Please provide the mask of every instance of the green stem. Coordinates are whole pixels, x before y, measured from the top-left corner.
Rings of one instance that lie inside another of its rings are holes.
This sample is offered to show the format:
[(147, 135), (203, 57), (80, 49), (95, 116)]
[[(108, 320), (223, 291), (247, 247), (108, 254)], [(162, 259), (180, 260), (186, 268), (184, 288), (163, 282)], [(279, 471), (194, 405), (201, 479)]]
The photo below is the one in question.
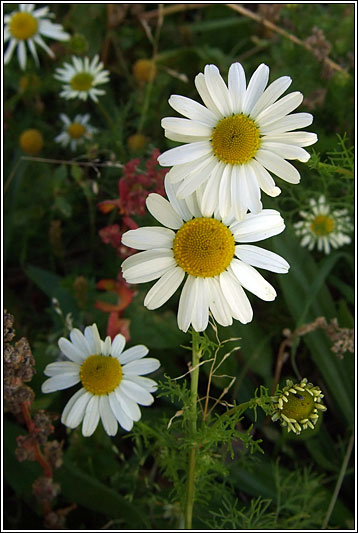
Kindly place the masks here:
[(345, 476), (348, 464), (351, 454), (353, 448), (354, 440), (354, 432), (350, 438), (345, 455), (337, 481), (330, 503), (325, 517), (321, 527), (321, 529), (327, 529), (328, 523), (336, 502), (342, 484)]
[[(192, 439), (194, 439), (197, 428), (197, 404), (198, 390), (199, 368), (199, 364), (201, 352), (200, 347), (200, 334), (194, 331), (192, 333), (192, 358), (191, 381), (190, 412), (191, 410), (189, 433)], [(189, 452), (187, 476), (187, 485), (185, 509), (185, 529), (192, 529), (192, 522), (193, 508), (195, 496), (195, 465), (196, 455), (195, 444), (194, 442)]]

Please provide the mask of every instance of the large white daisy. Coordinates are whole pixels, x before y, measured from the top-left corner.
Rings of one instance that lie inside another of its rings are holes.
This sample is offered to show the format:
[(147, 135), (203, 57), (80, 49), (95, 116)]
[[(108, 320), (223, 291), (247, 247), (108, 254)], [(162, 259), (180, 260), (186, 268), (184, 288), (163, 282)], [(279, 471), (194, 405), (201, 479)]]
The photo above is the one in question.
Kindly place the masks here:
[(69, 144), (72, 151), (77, 149), (78, 145), (83, 144), (85, 140), (91, 140), (94, 133), (98, 130), (89, 124), (90, 114), (84, 114), (86, 115), (77, 114), (72, 121), (67, 115), (62, 113), (60, 117), (63, 123), (63, 131), (53, 139), (64, 147)]
[(65, 41), (69, 39), (70, 35), (63, 31), (62, 25), (52, 23), (48, 18), (53, 16), (49, 11), (49, 7), (44, 7), (34, 10), (35, 4), (19, 4), (19, 10), (11, 13), (4, 16), (5, 27), (4, 28), (4, 42), (9, 41), (4, 57), (4, 64), (9, 64), (16, 46), (19, 63), (21, 68), (25, 70), (27, 57), (26, 43), (35, 61), (36, 65), (40, 65), (36, 49), (37, 44), (46, 51), (50, 57), (54, 58), (55, 56), (52, 50), (46, 44), (42, 38), (42, 36), (61, 41)]
[(63, 89), (60, 93), (61, 96), (67, 99), (79, 98), (86, 101), (89, 96), (93, 101), (98, 102), (97, 96), (105, 94), (105, 91), (96, 87), (109, 81), (109, 71), (104, 69), (103, 63), (99, 61), (99, 57), (97, 54), (90, 62), (88, 57), (80, 58), (72, 55), (72, 64), (64, 63), (64, 67), (56, 69), (55, 78), (60, 81), (64, 82)]
[(183, 199), (200, 187), (203, 195), (200, 207), (205, 216), (211, 216), (217, 202), (221, 216), (226, 216), (233, 209), (237, 219), (242, 221), (248, 209), (257, 215), (262, 209), (260, 188), (269, 196), (277, 196), (280, 192), (273, 179), (270, 172), (290, 183), (297, 183), (301, 180), (298, 170), (286, 160), (296, 159), (305, 163), (311, 155), (302, 148), (317, 142), (317, 134), (300, 131), (292, 131), (312, 124), (313, 116), (308, 113), (289, 114), (302, 103), (303, 95), (299, 92), (293, 92), (278, 100), (291, 84), (291, 78), (287, 76), (280, 77), (267, 87), (269, 68), (262, 63), (253, 74), (247, 86), (244, 70), (240, 63), (235, 63), (230, 66), (227, 86), (215, 65), (209, 65), (195, 77), (195, 85), (205, 106), (187, 97), (172, 95), (169, 100), (171, 107), (186, 118), (167, 117), (161, 120), (166, 137), (172, 140), (187, 143), (164, 152), (158, 159), (161, 165), (174, 167), (167, 173), (173, 183), (179, 183), (178, 196)]
[(353, 231), (353, 225), (346, 209), (332, 210), (323, 194), (317, 199), (310, 199), (309, 203), (310, 211), (299, 211), (303, 220), (294, 224), (296, 235), (301, 238), (301, 245), (311, 250), (316, 246), (319, 251), (323, 251), (327, 254), (330, 253), (332, 247), (336, 249), (351, 242), (351, 237), (347, 234)]
[(137, 421), (142, 417), (138, 404), (148, 406), (154, 401), (152, 394), (157, 388), (156, 381), (142, 376), (158, 369), (160, 365), (159, 360), (152, 358), (142, 359), (148, 354), (148, 349), (143, 345), (138, 345), (123, 351), (125, 344), (125, 337), (118, 333), (112, 343), (109, 335), (103, 342), (100, 338), (96, 324), (85, 328), (84, 335), (77, 329), (73, 329), (70, 333), (70, 341), (64, 337), (60, 338), (58, 343), (61, 350), (70, 360), (51, 363), (47, 365), (44, 372), (49, 378), (42, 384), (42, 392), (47, 393), (68, 388), (80, 382), (83, 386), (70, 399), (64, 409), (61, 419), (62, 423), (71, 428), (76, 428), (83, 420), (82, 431), (84, 436), (91, 436), (96, 428), (100, 419), (107, 434), (113, 437), (117, 432), (118, 424), (128, 432), (133, 428), (133, 421)]
[(213, 217), (205, 217), (200, 209), (195, 194), (183, 201), (177, 198), (175, 188), (166, 175), (165, 186), (169, 201), (154, 192), (147, 197), (147, 206), (152, 215), (166, 227), (144, 227), (126, 232), (121, 239), (124, 245), (143, 251), (128, 258), (122, 263), (123, 276), (128, 283), (141, 283), (159, 279), (145, 296), (144, 305), (149, 309), (156, 309), (165, 303), (174, 293), (187, 275), (180, 298), (178, 310), (178, 325), (181, 330), (187, 331), (191, 323), (195, 331), (204, 331), (208, 325), (209, 309), (215, 320), (223, 326), (231, 325), (233, 318), (245, 323), (251, 321), (253, 314), (251, 304), (243, 289), (247, 289), (263, 300), (272, 301), (276, 296), (275, 290), (254, 267), (258, 267), (280, 273), (287, 273), (289, 264), (281, 257), (274, 253), (246, 243), (259, 241), (282, 232), (286, 226), (278, 211), (267, 209), (258, 214), (248, 214), (244, 221), (236, 221), (233, 216), (222, 218), (216, 210)]

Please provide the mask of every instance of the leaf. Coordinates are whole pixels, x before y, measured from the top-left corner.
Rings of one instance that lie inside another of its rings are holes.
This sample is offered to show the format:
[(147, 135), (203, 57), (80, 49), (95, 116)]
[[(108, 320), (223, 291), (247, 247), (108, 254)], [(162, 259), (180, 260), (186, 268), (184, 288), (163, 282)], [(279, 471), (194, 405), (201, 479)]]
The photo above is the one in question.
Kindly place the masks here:
[(64, 315), (73, 312), (77, 309), (77, 305), (71, 291), (61, 285), (62, 283), (62, 278), (47, 270), (30, 265), (25, 270), (27, 275), (51, 300), (55, 298), (59, 301), (60, 307)]
[(65, 456), (63, 465), (55, 474), (56, 481), (60, 483), (63, 495), (67, 498), (69, 502), (74, 502), (93, 511), (99, 512), (113, 519), (123, 518), (127, 524), (130, 524), (133, 529), (137, 528), (139, 529), (143, 528), (148, 529), (148, 524), (145, 518), (138, 511), (137, 506), (127, 501), (124, 497), (86, 473), (79, 468)]

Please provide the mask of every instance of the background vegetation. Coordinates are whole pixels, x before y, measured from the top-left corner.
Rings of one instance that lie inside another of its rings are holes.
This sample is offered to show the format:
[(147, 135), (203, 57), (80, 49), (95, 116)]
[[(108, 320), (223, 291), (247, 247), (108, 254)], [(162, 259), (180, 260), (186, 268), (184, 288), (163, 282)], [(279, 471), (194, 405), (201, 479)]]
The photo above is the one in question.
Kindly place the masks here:
[[(225, 78), (231, 62), (241, 61), (248, 77), (262, 61), (270, 67), (270, 80), (288, 74), (293, 80), (290, 90), (303, 92), (305, 99), (299, 110), (311, 112), (315, 116), (311, 131), (318, 133), (319, 142), (308, 150), (314, 154), (307, 165), (296, 163), (303, 179), (297, 187), (278, 180), (282, 193), (277, 199), (264, 198), (265, 207), (278, 208), (287, 223), (286, 232), (265, 242), (265, 246), (284, 256), (291, 266), (289, 274), (266, 276), (279, 292), (272, 304), (250, 296), (254, 311), (253, 323), (218, 329), (220, 339), (239, 338), (238, 348), (224, 361), (219, 371), (227, 378), (215, 377), (213, 394), (217, 399), (235, 376), (236, 380), (223, 397), (228, 404), (246, 402), (262, 384), (270, 391), (277, 381), (304, 376), (322, 389), (328, 409), (321, 424), (297, 438), (249, 410), (239, 424), (243, 432), (252, 425), (251, 434), (264, 452), (251, 455), (238, 438), (231, 440), (233, 456), (226, 447), (220, 450), (221, 469), (212, 468), (208, 496), (199, 490), (193, 527), (216, 529), (320, 529), (332, 499), (336, 502), (328, 526), (339, 529), (354, 529), (354, 467), (350, 459), (336, 501), (334, 491), (352, 442), (354, 415), (354, 365), (352, 352), (343, 350), (340, 358), (332, 350), (334, 343), (324, 327), (294, 335), (284, 351), (279, 348), (289, 333), (320, 318), (337, 319), (338, 334), (353, 329), (354, 291), (352, 281), (354, 275), (353, 244), (326, 255), (302, 248), (291, 227), (310, 199), (323, 193), (334, 208), (347, 208), (353, 219), (354, 65), (354, 4), (266, 4), (245, 4), (250, 13), (239, 12), (224, 4), (202, 5), (192, 9), (183, 4), (51, 4), (56, 20), (74, 37), (67, 43), (51, 43), (56, 61), (41, 53), (41, 67), (37, 70), (28, 55), (27, 72), (21, 72), (15, 56), (5, 70), (4, 217), (4, 304), (15, 317), (16, 338), (27, 337), (36, 363), (36, 373), (29, 384), (36, 394), (31, 409), (60, 414), (71, 390), (44, 396), (40, 390), (44, 367), (58, 356), (57, 339), (68, 334), (68, 324), (81, 328), (96, 321), (104, 338), (110, 317), (95, 302), (117, 303), (118, 294), (100, 289), (100, 280), (117, 279), (121, 261), (120, 249), (102, 241), (100, 230), (123, 222), (118, 208), (106, 213), (97, 207), (100, 202), (118, 199), (118, 181), (125, 173), (122, 166), (138, 157), (138, 173), (147, 174), (146, 165), (156, 147), (162, 151), (177, 144), (165, 139), (160, 125), (161, 117), (174, 115), (167, 102), (172, 93), (199, 99), (192, 79), (207, 63), (216, 63)], [(82, 437), (80, 430), (68, 431), (55, 419), (52, 438), (62, 443), (62, 463), (53, 476), (61, 488), (52, 505), (55, 510), (69, 508), (66, 529), (176, 529), (180, 524), (177, 494), (168, 475), (178, 467), (173, 456), (165, 459), (173, 436), (158, 443), (145, 432), (148, 425), (165, 426), (180, 408), (185, 390), (171, 391), (172, 401), (166, 395), (165, 375), (175, 378), (187, 372), (189, 336), (179, 331), (176, 324), (177, 298), (173, 298), (159, 311), (147, 311), (142, 304), (147, 285), (137, 287), (133, 301), (117, 318), (129, 320), (130, 343), (146, 344), (163, 365), (155, 378), (162, 382), (162, 391), (152, 407), (144, 409), (142, 420), (130, 437), (121, 431), (115, 438), (107, 437), (101, 427), (90, 440)], [(12, 529), (43, 529), (43, 508), (34, 495), (33, 482), (42, 472), (37, 462), (19, 461), (15, 453), (17, 436), (27, 433), (22, 417), (6, 412), (4, 456), (6, 487), (4, 497), (5, 527)], [(59, 98), (60, 84), (53, 78), (54, 70), (74, 54), (92, 57), (98, 53), (111, 75), (99, 104)], [(59, 114), (91, 113), (91, 124), (99, 129), (93, 140), (73, 154), (53, 141), (62, 129)], [(28, 127), (40, 130), (46, 142), (38, 157), (26, 158), (17, 139)], [(153, 59), (156, 71), (151, 81), (139, 80), (133, 69), (137, 59)], [(135, 148), (128, 138), (138, 132), (145, 136), (144, 146)], [(151, 222), (151, 216), (147, 214), (132, 216), (140, 226)], [(205, 364), (199, 387), (205, 393)], [(7, 14), (17, 5), (4, 4)]]

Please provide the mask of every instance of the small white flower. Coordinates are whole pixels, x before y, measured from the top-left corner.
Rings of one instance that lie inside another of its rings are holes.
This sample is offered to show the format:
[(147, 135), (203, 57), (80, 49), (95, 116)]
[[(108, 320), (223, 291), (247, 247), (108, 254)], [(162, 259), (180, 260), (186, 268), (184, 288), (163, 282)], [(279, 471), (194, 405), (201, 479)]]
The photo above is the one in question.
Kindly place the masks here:
[(113, 437), (117, 432), (118, 424), (127, 431), (131, 430), (134, 423), (142, 417), (138, 404), (147, 406), (152, 404), (154, 400), (152, 394), (157, 388), (156, 381), (142, 376), (158, 369), (160, 365), (159, 360), (152, 358), (144, 358), (149, 350), (143, 345), (138, 345), (123, 351), (125, 344), (125, 337), (119, 333), (112, 341), (109, 335), (103, 342), (100, 338), (96, 324), (85, 328), (84, 335), (77, 329), (73, 329), (70, 333), (70, 341), (64, 337), (60, 338), (58, 343), (61, 350), (70, 360), (51, 363), (47, 365), (44, 372), (49, 378), (42, 384), (42, 392), (49, 393), (58, 390), (62, 390), (81, 382), (83, 386), (70, 399), (64, 409), (61, 419), (62, 423), (71, 428), (76, 428), (83, 420), (82, 433), (86, 437), (92, 435), (96, 428), (100, 419), (107, 434)]
[(300, 211), (300, 216), (305, 219), (294, 224), (295, 232), (298, 237), (302, 237), (301, 241), (301, 245), (311, 250), (316, 246), (319, 251), (323, 251), (329, 255), (331, 247), (338, 248), (351, 242), (351, 238), (346, 233), (352, 232), (353, 228), (347, 209), (337, 210), (332, 210), (327, 202), (325, 197), (321, 195), (318, 200), (311, 199), (309, 203), (310, 207), (310, 212)]
[(63, 123), (63, 130), (54, 140), (65, 147), (69, 144), (72, 151), (76, 150), (79, 144), (83, 144), (87, 140), (91, 140), (93, 134), (97, 132), (97, 129), (91, 126), (88, 122), (90, 118), (89, 114), (82, 115), (80, 114), (76, 115), (72, 121), (66, 114), (60, 114), (60, 118)]
[(220, 325), (227, 326), (231, 324), (233, 318), (245, 323), (251, 321), (253, 314), (250, 302), (243, 289), (247, 289), (263, 300), (272, 301), (276, 296), (276, 290), (252, 267), (257, 267), (285, 274), (289, 268), (288, 263), (277, 254), (246, 243), (259, 241), (282, 232), (285, 227), (283, 219), (276, 210), (267, 209), (256, 215), (248, 214), (244, 221), (238, 222), (232, 215), (222, 218), (216, 209), (213, 217), (206, 217), (201, 213), (195, 194), (184, 200), (177, 199), (176, 188), (166, 176), (165, 187), (169, 201), (154, 192), (147, 197), (147, 206), (152, 215), (166, 227), (144, 227), (126, 232), (122, 238), (122, 243), (130, 247), (144, 251), (131, 256), (122, 263), (123, 276), (128, 283), (143, 283), (160, 278), (149, 291), (145, 297), (144, 304), (148, 309), (156, 309), (165, 303), (174, 293), (188, 274), (180, 298), (178, 310), (178, 327), (186, 332), (191, 324), (196, 331), (204, 331), (208, 324), (209, 310)]
[(35, 4), (19, 4), (19, 10), (4, 16), (5, 27), (4, 28), (4, 42), (9, 41), (4, 57), (4, 64), (9, 63), (16, 47), (19, 62), (21, 69), (25, 69), (27, 60), (26, 43), (38, 67), (39, 62), (35, 45), (38, 45), (46, 51), (50, 57), (54, 58), (55, 56), (51, 49), (47, 46), (42, 37), (43, 36), (61, 41), (65, 41), (69, 39), (70, 35), (63, 31), (62, 25), (53, 23), (47, 18), (53, 16), (49, 11), (49, 7), (44, 7), (34, 10)]
[(56, 69), (56, 73), (54, 77), (59, 81), (64, 82), (63, 89), (59, 95), (67, 99), (79, 98), (86, 101), (89, 96), (93, 101), (98, 102), (97, 96), (105, 94), (105, 91), (96, 87), (109, 81), (109, 71), (103, 69), (103, 63), (99, 61), (99, 57), (97, 54), (90, 62), (88, 57), (82, 58), (72, 56), (72, 64), (64, 63), (64, 67)]
[(161, 165), (174, 167), (167, 173), (173, 183), (179, 183), (178, 196), (183, 199), (200, 188), (204, 197), (200, 206), (205, 216), (211, 216), (218, 202), (220, 215), (225, 217), (232, 209), (237, 220), (243, 220), (248, 209), (257, 215), (262, 209), (260, 188), (269, 196), (277, 196), (281, 191), (275, 184), (270, 172), (290, 183), (299, 183), (300, 175), (296, 168), (286, 160), (308, 161), (310, 154), (302, 148), (317, 142), (317, 134), (300, 131), (292, 131), (312, 124), (313, 116), (308, 113), (289, 114), (302, 103), (303, 95), (299, 92), (293, 92), (279, 99), (291, 84), (291, 78), (287, 76), (280, 77), (266, 88), (269, 75), (269, 67), (262, 63), (254, 73), (246, 87), (245, 71), (239, 62), (230, 66), (227, 86), (215, 65), (206, 65), (204, 72), (196, 75), (195, 84), (205, 106), (187, 97), (172, 95), (169, 100), (171, 107), (186, 118), (167, 117), (161, 121), (166, 137), (172, 140), (187, 143), (169, 150), (160, 155), (158, 160)]

